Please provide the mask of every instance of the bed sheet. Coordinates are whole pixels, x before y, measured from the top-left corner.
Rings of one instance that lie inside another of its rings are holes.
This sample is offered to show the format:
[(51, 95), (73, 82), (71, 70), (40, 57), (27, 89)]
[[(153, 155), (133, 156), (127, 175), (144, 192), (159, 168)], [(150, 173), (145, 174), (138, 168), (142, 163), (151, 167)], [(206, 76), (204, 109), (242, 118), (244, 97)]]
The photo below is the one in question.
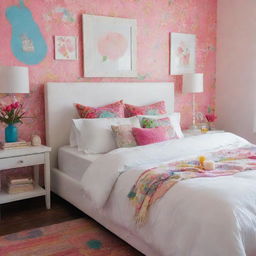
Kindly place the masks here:
[(77, 180), (80, 180), (86, 170), (90, 165), (93, 162), (97, 159), (104, 154), (86, 154), (83, 152), (78, 151), (77, 147), (72, 147), (68, 145), (60, 147), (60, 148), (58, 152), (58, 166), (60, 170), (67, 174), (71, 177)]

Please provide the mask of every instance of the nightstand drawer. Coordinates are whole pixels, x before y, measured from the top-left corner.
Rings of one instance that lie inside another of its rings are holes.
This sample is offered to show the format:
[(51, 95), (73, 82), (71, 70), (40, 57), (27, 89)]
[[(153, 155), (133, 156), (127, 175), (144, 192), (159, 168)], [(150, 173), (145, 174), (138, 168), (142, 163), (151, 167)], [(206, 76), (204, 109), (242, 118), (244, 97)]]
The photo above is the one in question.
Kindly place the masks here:
[(32, 155), (23, 156), (8, 158), (0, 159), (0, 170), (15, 168), (29, 166), (41, 164), (45, 163), (44, 162), (44, 154), (36, 154)]

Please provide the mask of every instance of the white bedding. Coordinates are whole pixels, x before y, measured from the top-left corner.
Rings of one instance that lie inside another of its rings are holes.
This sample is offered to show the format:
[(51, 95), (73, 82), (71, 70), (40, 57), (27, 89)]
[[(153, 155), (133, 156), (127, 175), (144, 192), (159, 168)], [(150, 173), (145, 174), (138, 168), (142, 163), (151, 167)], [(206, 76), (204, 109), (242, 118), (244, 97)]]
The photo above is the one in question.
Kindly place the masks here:
[(92, 199), (99, 211), (103, 214), (139, 237), (157, 251), (159, 256), (187, 255), (192, 256), (252, 256), (256, 254), (256, 171), (245, 172), (230, 176), (211, 178), (197, 178), (179, 182), (151, 207), (146, 224), (141, 227), (136, 226), (134, 219), (134, 209), (129, 202), (127, 195), (143, 170), (158, 165), (162, 162), (172, 161), (208, 153), (222, 149), (241, 147), (251, 145), (248, 141), (229, 133), (221, 133), (219, 134), (207, 134), (140, 147), (115, 150), (95, 160), (85, 172), (82, 179), (82, 183), (86, 196)]
[(59, 148), (58, 155), (58, 166), (60, 170), (67, 174), (71, 177), (79, 181), (83, 175), (85, 171), (89, 166), (92, 162), (99, 158), (103, 154), (85, 154), (84, 152), (78, 151), (77, 147), (73, 147), (66, 145), (68, 146), (63, 146)]

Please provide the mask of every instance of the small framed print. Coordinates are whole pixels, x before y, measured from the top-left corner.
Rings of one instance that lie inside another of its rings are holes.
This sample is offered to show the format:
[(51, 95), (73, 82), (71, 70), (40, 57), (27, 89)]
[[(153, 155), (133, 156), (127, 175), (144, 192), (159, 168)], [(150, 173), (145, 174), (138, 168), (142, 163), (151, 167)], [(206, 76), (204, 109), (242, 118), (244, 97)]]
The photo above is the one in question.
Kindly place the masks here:
[(196, 47), (196, 36), (192, 34), (175, 33), (171, 33), (170, 36), (171, 47), (170, 52), (171, 55), (170, 68), (171, 75), (180, 75), (188, 73), (194, 73), (195, 71), (195, 65), (196, 59), (195, 55)]
[(76, 60), (78, 59), (77, 38), (76, 36), (55, 36), (55, 59), (58, 60)]

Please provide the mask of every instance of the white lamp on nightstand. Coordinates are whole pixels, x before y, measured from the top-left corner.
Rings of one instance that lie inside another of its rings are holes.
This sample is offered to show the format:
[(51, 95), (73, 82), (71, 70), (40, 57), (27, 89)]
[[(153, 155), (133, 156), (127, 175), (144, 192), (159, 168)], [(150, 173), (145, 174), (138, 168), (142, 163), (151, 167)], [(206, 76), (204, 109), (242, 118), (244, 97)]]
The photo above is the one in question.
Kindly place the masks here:
[(184, 94), (188, 93), (192, 93), (193, 99), (192, 103), (193, 121), (192, 125), (190, 129), (194, 130), (197, 129), (195, 122), (195, 93), (199, 93), (203, 92), (203, 74), (201, 73), (192, 73), (190, 74), (184, 74), (183, 77), (183, 82), (182, 91)]
[(0, 93), (14, 94), (17, 93), (29, 93), (29, 80), (28, 69), (27, 67), (7, 66), (0, 66)]

